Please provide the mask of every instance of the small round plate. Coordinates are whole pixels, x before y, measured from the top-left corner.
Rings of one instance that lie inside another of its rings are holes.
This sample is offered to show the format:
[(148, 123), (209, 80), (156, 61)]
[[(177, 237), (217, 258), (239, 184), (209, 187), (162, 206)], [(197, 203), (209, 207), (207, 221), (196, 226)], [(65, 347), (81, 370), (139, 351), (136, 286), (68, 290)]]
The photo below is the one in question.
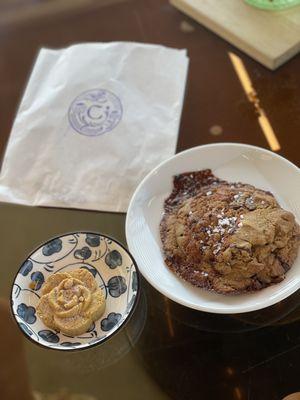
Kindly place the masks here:
[(230, 143), (217, 143), (193, 148), (178, 154), (161, 164), (146, 176), (135, 191), (129, 206), (126, 222), (126, 236), (129, 249), (135, 258), (141, 272), (148, 281), (159, 291), (171, 299), (181, 304), (194, 309), (215, 313), (241, 313), (260, 309), (274, 304), (290, 295), (300, 287), (300, 260), (299, 256), (283, 281), (260, 291), (249, 294), (230, 296), (225, 296), (194, 287), (178, 277), (166, 267), (164, 260), (159, 232), (159, 225), (162, 217), (164, 200), (168, 197), (171, 192), (173, 183), (171, 178), (176, 174), (210, 168), (215, 175), (230, 182), (239, 182), (248, 183), (260, 188), (271, 191), (275, 196), (282, 207), (293, 212), (299, 222), (300, 218), (300, 173), (297, 167), (282, 157), (265, 149), (247, 145)]
[[(31, 253), (21, 266), (15, 278), (11, 293), (11, 304), (12, 312), (18, 325), (24, 334), (31, 340), (40, 345), (57, 350), (78, 350), (85, 349), (103, 342), (119, 330), (129, 318), (135, 307), (139, 291), (139, 274), (134, 260), (124, 247), (115, 240), (101, 234), (89, 232), (77, 232), (60, 236), (50, 240)], [(106, 309), (104, 315), (90, 327), (89, 331), (77, 337), (71, 337), (47, 328), (36, 314), (36, 307), (41, 295), (41, 288), (49, 276), (58, 272), (67, 272), (78, 268), (85, 268), (93, 274), (99, 286), (104, 292), (106, 299)]]

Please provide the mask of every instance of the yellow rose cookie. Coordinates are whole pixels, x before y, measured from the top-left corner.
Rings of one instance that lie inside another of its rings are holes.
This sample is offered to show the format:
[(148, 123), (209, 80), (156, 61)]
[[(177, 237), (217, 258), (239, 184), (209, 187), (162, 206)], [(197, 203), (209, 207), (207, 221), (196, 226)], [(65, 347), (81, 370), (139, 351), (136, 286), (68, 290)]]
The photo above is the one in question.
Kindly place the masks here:
[(97, 284), (92, 274), (88, 271), (84, 269), (77, 269), (67, 273), (57, 273), (50, 276), (46, 281), (42, 290), (42, 295), (37, 307), (37, 314), (46, 326), (71, 336), (75, 336), (83, 334), (89, 329), (93, 322), (100, 318), (103, 314), (105, 309), (105, 298), (101, 289), (97, 288)]

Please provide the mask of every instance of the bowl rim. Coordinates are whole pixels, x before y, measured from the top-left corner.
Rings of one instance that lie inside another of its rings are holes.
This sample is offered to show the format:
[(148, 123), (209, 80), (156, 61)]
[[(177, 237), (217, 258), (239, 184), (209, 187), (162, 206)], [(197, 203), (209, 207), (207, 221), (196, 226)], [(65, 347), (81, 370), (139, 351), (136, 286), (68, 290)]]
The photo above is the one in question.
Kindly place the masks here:
[[(132, 196), (128, 207), (125, 224), (125, 232), (127, 244), (130, 250), (131, 242), (129, 231), (129, 216), (136, 198), (141, 188), (149, 178), (160, 170), (163, 166), (167, 164), (173, 159), (183, 157), (187, 154), (196, 152), (200, 149), (219, 147), (239, 147), (242, 149), (256, 150), (262, 153), (272, 156), (272, 158), (279, 159), (299, 174), (300, 170), (295, 164), (275, 152), (258, 146), (235, 142), (219, 142), (215, 143), (211, 143), (192, 147), (177, 153), (160, 163), (145, 176), (135, 190)], [(248, 305), (241, 310), (230, 309), (230, 305), (223, 309), (217, 308), (210, 306), (200, 306), (196, 304), (181, 298), (179, 298), (170, 293), (166, 290), (162, 290), (159, 284), (152, 279), (149, 279), (149, 274), (144, 274), (141, 267), (140, 272), (147, 281), (150, 284), (163, 295), (167, 297), (171, 300), (181, 305), (197, 311), (213, 313), (214, 314), (237, 314), (255, 311), (269, 307), (287, 298), (300, 288), (300, 280), (297, 285), (294, 284), (293, 288), (285, 291), (283, 297), (279, 298), (274, 301), (267, 299), (264, 303), (258, 306)]]
[[(67, 351), (73, 352), (77, 352), (87, 350), (102, 344), (110, 339), (123, 328), (124, 328), (131, 318), (135, 310), (138, 303), (140, 297), (141, 287), (141, 274), (138, 267), (136, 262), (130, 251), (118, 240), (111, 236), (94, 231), (90, 230), (81, 230), (79, 231), (72, 231), (56, 235), (52, 237), (46, 241), (41, 243), (37, 246), (24, 258), (15, 274), (11, 284), (10, 299), (10, 311), (13, 319), (18, 328), (27, 339), (37, 345), (44, 349), (66, 352)], [(75, 348), (65, 347), (61, 346), (57, 347), (51, 347), (45, 344), (40, 343), (29, 336), (20, 326), (16, 319), (13, 308), (13, 288), (17, 277), (23, 264), (27, 260), (38, 250), (43, 246), (56, 239), (75, 234), (93, 234), (98, 235), (107, 239), (111, 240), (119, 245), (129, 256), (135, 266), (135, 270), (137, 274), (137, 282), (138, 282), (136, 294), (134, 301), (130, 310), (126, 317), (116, 330), (101, 340), (83, 347)]]

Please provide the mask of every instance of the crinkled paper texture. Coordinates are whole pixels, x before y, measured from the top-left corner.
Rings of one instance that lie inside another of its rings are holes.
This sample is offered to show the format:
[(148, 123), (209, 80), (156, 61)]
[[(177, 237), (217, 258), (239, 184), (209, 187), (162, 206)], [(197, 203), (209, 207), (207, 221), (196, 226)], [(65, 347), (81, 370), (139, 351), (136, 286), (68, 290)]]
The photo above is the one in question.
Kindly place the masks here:
[(109, 43), (91, 43), (75, 45), (61, 50), (42, 49), (38, 56), (14, 123), (3, 162), (0, 179), (0, 201), (36, 206), (49, 206), (121, 212), (126, 211), (133, 192), (144, 176), (159, 163), (173, 155), (175, 151), (183, 101), (188, 65), (186, 50), (171, 49), (161, 46), (122, 42)]

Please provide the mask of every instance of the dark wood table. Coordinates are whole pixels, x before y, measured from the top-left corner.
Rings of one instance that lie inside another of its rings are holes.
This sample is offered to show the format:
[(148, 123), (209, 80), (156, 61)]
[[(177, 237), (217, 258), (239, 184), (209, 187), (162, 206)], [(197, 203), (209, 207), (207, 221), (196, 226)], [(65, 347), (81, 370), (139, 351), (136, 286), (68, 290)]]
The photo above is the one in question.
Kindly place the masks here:
[[(300, 316), (299, 293), (270, 308), (249, 314), (223, 316), (193, 311), (178, 305), (162, 296), (143, 280), (142, 296), (136, 312), (126, 328), (104, 345), (85, 352), (63, 354), (42, 349), (23, 338), (11, 320), (8, 303), (11, 284), (15, 273), (24, 257), (41, 242), (60, 233), (79, 230), (99, 231), (115, 237), (125, 244), (124, 225), (125, 215), (60, 209), (34, 208), (0, 204), (1, 224), (0, 335), (1, 364), (0, 373), (0, 394), (4, 400), (25, 399), (44, 399), (173, 399), (276, 400), (299, 390), (300, 347), (299, 320)], [(41, 47), (60, 48), (77, 42), (122, 40), (155, 43), (178, 48), (187, 48), (190, 59), (189, 75), (178, 144), (178, 151), (201, 144), (225, 141), (248, 143), (267, 148), (272, 147), (258, 121), (259, 114), (265, 114), (273, 135), (280, 147), (277, 151), (296, 164), (300, 164), (300, 56), (295, 57), (275, 72), (271, 72), (214, 34), (185, 16), (163, 0), (103, 1), (74, 0), (50, 1), (1, 0), (0, 5), (0, 90), (1, 124), (0, 146), (3, 153), (17, 108), (38, 51)], [(246, 94), (228, 53), (237, 54), (253, 85), (253, 92)], [(87, 397), (70, 397), (77, 393)], [(54, 397), (44, 397), (50, 393)]]

